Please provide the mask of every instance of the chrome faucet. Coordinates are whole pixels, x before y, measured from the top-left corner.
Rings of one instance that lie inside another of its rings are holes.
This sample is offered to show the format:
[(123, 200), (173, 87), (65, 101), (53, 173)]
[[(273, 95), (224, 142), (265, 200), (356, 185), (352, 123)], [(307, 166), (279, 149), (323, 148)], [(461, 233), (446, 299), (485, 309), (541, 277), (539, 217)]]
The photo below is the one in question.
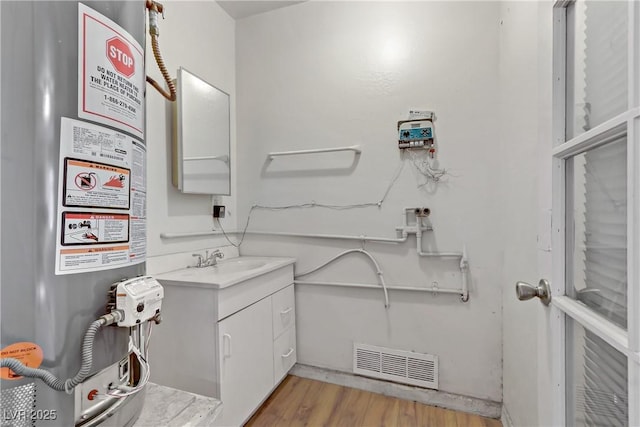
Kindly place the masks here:
[(197, 257), (197, 261), (195, 267), (199, 268), (217, 265), (217, 260), (224, 258), (224, 254), (220, 250), (216, 250), (210, 253), (207, 249), (204, 255), (196, 253), (192, 254), (193, 257)]

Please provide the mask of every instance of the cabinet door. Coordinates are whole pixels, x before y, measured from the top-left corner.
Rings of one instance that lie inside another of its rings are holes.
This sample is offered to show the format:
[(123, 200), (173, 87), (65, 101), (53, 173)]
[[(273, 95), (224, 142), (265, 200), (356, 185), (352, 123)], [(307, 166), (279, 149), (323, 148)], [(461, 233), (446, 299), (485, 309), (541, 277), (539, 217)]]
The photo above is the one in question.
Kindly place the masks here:
[(271, 302), (270, 298), (265, 298), (218, 323), (219, 341), (220, 385), (222, 408), (221, 425), (236, 426), (244, 422), (258, 406), (273, 387), (273, 364), (272, 315)]

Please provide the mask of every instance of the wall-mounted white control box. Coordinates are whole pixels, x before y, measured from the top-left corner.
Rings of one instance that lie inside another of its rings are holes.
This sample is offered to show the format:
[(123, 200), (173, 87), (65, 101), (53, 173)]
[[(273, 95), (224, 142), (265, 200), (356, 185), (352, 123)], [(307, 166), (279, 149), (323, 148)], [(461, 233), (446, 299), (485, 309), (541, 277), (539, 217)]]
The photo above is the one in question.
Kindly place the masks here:
[(398, 122), (398, 148), (402, 149), (411, 148), (432, 148), (434, 141), (434, 135), (433, 122), (430, 120), (419, 119), (417, 120), (407, 120)]

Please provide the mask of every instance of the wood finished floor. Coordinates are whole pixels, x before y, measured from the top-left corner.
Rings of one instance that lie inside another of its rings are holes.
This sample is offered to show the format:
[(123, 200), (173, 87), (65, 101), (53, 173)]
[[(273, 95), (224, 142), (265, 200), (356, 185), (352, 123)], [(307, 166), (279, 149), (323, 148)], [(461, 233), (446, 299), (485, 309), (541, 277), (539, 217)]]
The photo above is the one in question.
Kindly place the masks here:
[(435, 407), (364, 391), (289, 375), (247, 423), (246, 427), (277, 426), (338, 426), (353, 427), (386, 426), (473, 427), (502, 427), (501, 421)]

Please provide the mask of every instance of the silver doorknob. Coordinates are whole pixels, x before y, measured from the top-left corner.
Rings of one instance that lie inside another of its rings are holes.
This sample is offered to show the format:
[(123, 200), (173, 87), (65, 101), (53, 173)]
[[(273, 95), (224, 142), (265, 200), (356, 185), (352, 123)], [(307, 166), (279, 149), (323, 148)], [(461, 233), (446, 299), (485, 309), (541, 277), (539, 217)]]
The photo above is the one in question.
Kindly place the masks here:
[(518, 299), (522, 301), (531, 299), (538, 296), (543, 304), (548, 305), (551, 301), (551, 291), (549, 282), (545, 279), (541, 279), (538, 285), (534, 286), (525, 282), (520, 282), (520, 281), (516, 283), (516, 292)]

